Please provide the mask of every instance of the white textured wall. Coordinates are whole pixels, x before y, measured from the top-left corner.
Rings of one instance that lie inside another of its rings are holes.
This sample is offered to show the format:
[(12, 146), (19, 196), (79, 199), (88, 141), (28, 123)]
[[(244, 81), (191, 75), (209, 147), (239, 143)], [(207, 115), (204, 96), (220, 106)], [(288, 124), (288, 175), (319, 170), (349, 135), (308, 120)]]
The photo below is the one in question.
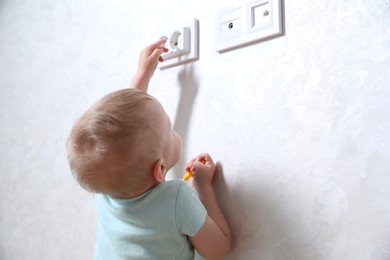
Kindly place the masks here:
[(214, 52), (214, 10), (229, 4), (226, 0), (180, 1), (176, 0), (120, 1), (1, 0), (0, 8), (0, 259), (91, 259), (93, 249), (96, 219), (92, 197), (77, 186), (68, 169), (65, 151), (66, 138), (73, 121), (98, 98), (113, 90), (127, 86), (136, 69), (140, 48), (159, 38), (166, 29), (184, 20), (197, 17), (200, 21), (200, 60), (192, 65), (156, 72), (149, 91), (160, 99), (183, 138), (183, 160), (173, 171), (171, 177), (182, 176), (184, 162), (203, 151), (210, 152), (221, 165), (223, 174), (218, 183), (218, 192), (232, 227), (234, 238), (234, 248), (228, 259), (302, 260), (355, 259), (390, 260), (390, 83), (390, 0), (328, 0), (324, 1), (298, 0), (285, 1), (285, 36), (222, 54)]

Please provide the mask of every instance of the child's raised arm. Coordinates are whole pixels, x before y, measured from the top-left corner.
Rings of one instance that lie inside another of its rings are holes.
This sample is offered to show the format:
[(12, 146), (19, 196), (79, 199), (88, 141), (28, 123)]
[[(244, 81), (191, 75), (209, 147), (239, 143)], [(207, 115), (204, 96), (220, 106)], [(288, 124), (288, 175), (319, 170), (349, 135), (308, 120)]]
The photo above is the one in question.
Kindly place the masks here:
[(162, 39), (150, 45), (143, 49), (140, 55), (138, 69), (130, 85), (130, 88), (135, 88), (147, 92), (150, 79), (153, 75), (159, 61), (162, 63), (163, 59), (160, 54), (169, 50), (163, 46), (165, 45), (166, 39)]
[(201, 255), (206, 259), (221, 259), (229, 252), (231, 245), (231, 235), (230, 228), (226, 219), (218, 204), (212, 184), (213, 179), (216, 167), (210, 155), (206, 154), (202, 154), (191, 160), (188, 164), (186, 170), (190, 171), (194, 173), (194, 179), (191, 185), (198, 191), (200, 199), (204, 205), (208, 213), (205, 222), (196, 235), (190, 238), (191, 242), (199, 253)]

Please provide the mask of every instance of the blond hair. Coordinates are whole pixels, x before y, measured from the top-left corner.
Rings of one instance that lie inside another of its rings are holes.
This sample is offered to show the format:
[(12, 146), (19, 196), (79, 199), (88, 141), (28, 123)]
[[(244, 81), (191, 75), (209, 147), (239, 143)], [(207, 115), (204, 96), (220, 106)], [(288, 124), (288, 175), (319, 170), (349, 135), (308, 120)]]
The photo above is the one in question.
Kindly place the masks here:
[(142, 112), (145, 103), (154, 99), (146, 93), (135, 89), (128, 88), (116, 91), (109, 94), (104, 97), (88, 110), (77, 120), (72, 129), (67, 144), (68, 159), (70, 167), (76, 179), (81, 186), (89, 191), (97, 193), (114, 193), (117, 197), (125, 193), (132, 186), (142, 185), (143, 180), (142, 176), (145, 172), (145, 167), (150, 167), (141, 161), (145, 159), (143, 153), (154, 153), (146, 147), (138, 147), (145, 142), (142, 136), (146, 135), (149, 124), (147, 119)]

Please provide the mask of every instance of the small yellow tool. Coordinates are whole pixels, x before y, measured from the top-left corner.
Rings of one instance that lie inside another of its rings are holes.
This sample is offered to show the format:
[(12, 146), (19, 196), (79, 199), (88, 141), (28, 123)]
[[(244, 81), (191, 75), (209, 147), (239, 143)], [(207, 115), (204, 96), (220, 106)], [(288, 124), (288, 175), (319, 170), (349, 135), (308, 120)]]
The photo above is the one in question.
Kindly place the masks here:
[[(182, 180), (187, 181), (192, 177), (194, 176), (194, 172), (190, 171), (187, 171), (185, 175), (183, 176)], [(200, 162), (204, 164), (206, 163), (206, 162), (203, 158)]]

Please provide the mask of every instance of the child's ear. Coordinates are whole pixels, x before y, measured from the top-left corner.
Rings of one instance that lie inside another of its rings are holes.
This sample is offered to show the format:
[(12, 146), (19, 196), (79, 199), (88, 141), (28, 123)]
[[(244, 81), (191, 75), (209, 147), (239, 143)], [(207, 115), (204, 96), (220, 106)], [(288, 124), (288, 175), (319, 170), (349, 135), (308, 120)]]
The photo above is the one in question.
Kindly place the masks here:
[(153, 171), (154, 179), (158, 182), (160, 183), (164, 181), (165, 180), (166, 168), (165, 164), (163, 160), (164, 159), (160, 159), (155, 163)]

